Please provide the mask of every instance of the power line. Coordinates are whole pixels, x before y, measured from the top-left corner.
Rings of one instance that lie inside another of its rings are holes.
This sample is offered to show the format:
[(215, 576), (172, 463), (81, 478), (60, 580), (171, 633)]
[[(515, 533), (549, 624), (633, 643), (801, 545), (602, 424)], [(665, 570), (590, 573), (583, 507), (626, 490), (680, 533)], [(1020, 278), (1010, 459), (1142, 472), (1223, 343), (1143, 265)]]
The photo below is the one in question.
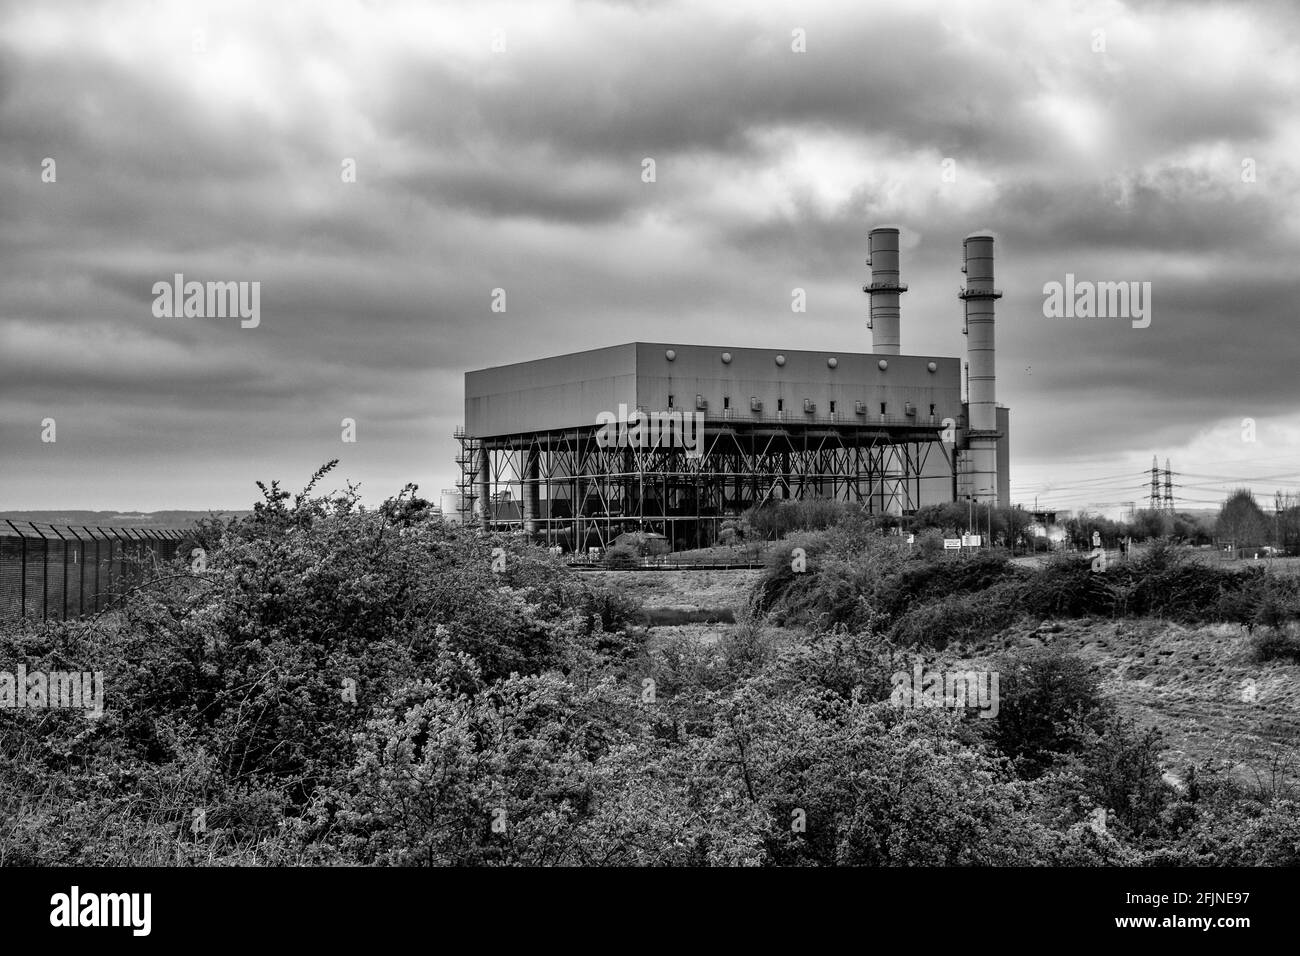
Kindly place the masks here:
[(1022, 484), (1015, 487), (1022, 489), (1045, 489), (1045, 493), (1061, 490), (1090, 487), (1098, 485), (1117, 485), (1131, 481), (1144, 473), (1131, 473), (1119, 475), (1099, 476), (1091, 478), (1082, 478), (1063, 484), (1052, 482), (1032, 485)]
[(1272, 475), (1254, 476), (1247, 477), (1235, 476), (1202, 475), (1190, 473), (1181, 473), (1189, 477), (1220, 484), (1245, 483), (1300, 479), (1300, 472), (1291, 472)]
[[(1253, 477), (1226, 476), (1172, 471), (1171, 460), (1167, 457), (1164, 468), (1160, 468), (1157, 456), (1153, 456), (1151, 469), (1142, 472), (1078, 478), (1065, 484), (1050, 482), (1045, 485), (1013, 485), (1013, 493), (1018, 499), (1034, 495), (1036, 504), (1059, 510), (1066, 507), (1129, 507), (1136, 511), (1135, 502), (1097, 502), (1083, 500), (1095, 496), (1118, 496), (1146, 489), (1147, 506), (1150, 510), (1173, 514), (1178, 506), (1193, 505), (1221, 506), (1224, 499), (1207, 499), (1187, 496), (1184, 492), (1200, 493), (1222, 491), (1227, 494), (1226, 485), (1246, 486), (1266, 482), (1300, 479), (1300, 471)], [(1143, 478), (1140, 484), (1130, 483), (1137, 477)]]

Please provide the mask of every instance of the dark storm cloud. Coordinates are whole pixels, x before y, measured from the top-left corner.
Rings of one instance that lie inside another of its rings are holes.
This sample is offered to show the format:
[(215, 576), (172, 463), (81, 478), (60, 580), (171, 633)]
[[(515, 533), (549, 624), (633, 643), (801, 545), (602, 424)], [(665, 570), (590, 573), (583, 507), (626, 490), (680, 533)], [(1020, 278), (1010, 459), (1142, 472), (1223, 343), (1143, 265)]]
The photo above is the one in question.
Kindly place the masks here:
[[(1296, 12), (1285, 5), (1045, 4), (796, 4), (742, 9), (723, 3), (334, 4), (314, 5), (91, 3), (0, 11), (0, 382), (4, 382), (4, 498), (11, 507), (196, 507), (245, 505), (252, 477), (296, 479), (336, 453), (376, 498), (414, 479), (431, 492), (451, 483), (462, 370), (636, 339), (867, 349), (863, 263), (867, 229), (887, 220), (904, 226), (904, 349), (960, 355), (959, 240), (975, 228), (999, 235), (999, 398), (1013, 406), (1016, 487), (1049, 481), (1052, 458), (1066, 455), (1105, 470), (1115, 458), (1188, 448), (1236, 415), (1275, 418), (1279, 436), (1297, 428), (1292, 337), (1296, 296)], [(1069, 272), (1090, 280), (1152, 282), (1153, 324), (1044, 318), (1041, 287)], [(188, 279), (261, 281), (262, 323), (153, 317), (151, 285), (179, 271)], [(58, 449), (38, 442), (44, 415), (60, 419)], [(339, 420), (357, 417), (361, 442), (340, 445)], [(113, 485), (68, 480), (76, 472), (111, 471)], [(810, 312), (792, 316), (790, 290), (806, 288)], [(168, 447), (176, 449), (169, 486), (155, 476)], [(40, 182), (45, 157), (58, 161), (58, 183)], [(506, 314), (488, 311), (494, 288), (508, 293)], [(792, 52), (792, 30), (805, 30), (807, 53)], [(656, 182), (641, 181), (644, 158), (656, 160)], [(940, 180), (942, 160), (955, 161), (956, 182)], [(357, 182), (342, 182), (343, 162), (356, 161)], [(1256, 182), (1242, 182), (1244, 159), (1256, 165)]]
[[(454, 78), (440, 67), (410, 63), (410, 74), (416, 86), (439, 84), (450, 93), (435, 110), (443, 113), (466, 101), (481, 135), (493, 142), (545, 144), (565, 158), (639, 160), (643, 154), (718, 153), (733, 161), (762, 161), (763, 151), (751, 138), (755, 128), (784, 125), (848, 127), (905, 143), (937, 143), (974, 152), (996, 141), (1015, 149), (1016, 123), (1004, 110), (1027, 77), (1012, 61), (996, 61), (926, 17), (900, 9), (797, 16), (793, 20), (758, 11), (752, 22), (700, 9), (637, 21), (607, 21), (604, 30), (558, 32), (545, 43), (527, 44), (480, 76)], [(401, 96), (389, 105), (392, 128), (412, 134), (429, 129), (430, 116), (423, 101)], [(805, 23), (814, 54), (800, 57), (791, 55), (790, 23)], [(960, 85), (960, 76), (979, 74), (981, 84)], [(894, 33), (888, 45), (877, 40), (884, 33)], [(1008, 126), (995, 137), (994, 122)]]
[[(467, 164), (456, 167), (413, 172), (394, 179), (394, 184), (418, 196), (426, 203), (463, 210), (476, 215), (493, 218), (529, 218), (552, 222), (585, 223), (604, 222), (620, 218), (641, 203), (635, 181), (625, 173), (618, 175), (608, 167), (601, 169), (568, 170), (553, 160), (541, 161), (537, 158), (518, 158), (511, 165), (495, 168)], [(548, 168), (552, 171), (545, 179), (535, 176), (538, 168)]]

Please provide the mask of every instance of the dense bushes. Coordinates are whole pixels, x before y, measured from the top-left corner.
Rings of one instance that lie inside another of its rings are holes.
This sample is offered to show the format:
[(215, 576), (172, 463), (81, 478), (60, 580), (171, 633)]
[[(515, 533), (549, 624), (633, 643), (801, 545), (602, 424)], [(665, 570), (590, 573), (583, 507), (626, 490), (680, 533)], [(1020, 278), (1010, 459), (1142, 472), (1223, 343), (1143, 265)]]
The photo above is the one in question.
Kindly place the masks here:
[(891, 630), (891, 639), (903, 646), (927, 646), (941, 650), (954, 643), (977, 644), (983, 643), (1015, 623), (1022, 613), (1016, 602), (1019, 592), (1019, 584), (1008, 581), (974, 593), (958, 592), (926, 602), (919, 602), (897, 619)]
[(641, 559), (636, 550), (630, 546), (618, 545), (609, 548), (604, 554), (603, 563), (606, 568), (618, 570), (624, 570), (639, 567)]
[(1022, 775), (1032, 779), (1048, 768), (1059, 755), (1080, 752), (1082, 733), (1105, 715), (1097, 677), (1076, 657), (1045, 649), (1002, 656), (993, 667), (999, 673), (1001, 701), (998, 718), (989, 724), (990, 738), (1000, 751), (1015, 761)]
[[(1098, 700), (1094, 677), (1073, 657), (1021, 654), (1001, 659), (1001, 714), (988, 722), (941, 710), (894, 707), (889, 690), (905, 661), (897, 641), (975, 640), (1004, 625), (1031, 579), (996, 560), (929, 566), (856, 520), (792, 537), (773, 561), (751, 608), (717, 642), (678, 639), (647, 645), (632, 601), (593, 586), (521, 540), (442, 526), (409, 489), (374, 512), (361, 509), (352, 493), (291, 498), (272, 484), (250, 517), (196, 528), (209, 570), (191, 574), (181, 562), (93, 622), (22, 625), (0, 635), (0, 660), (38, 669), (103, 670), (106, 712), (94, 722), (71, 711), (0, 712), (0, 862), (12, 864), (268, 864), (713, 865), (1122, 864), (1154, 861), (1295, 862), (1296, 806), (1279, 795), (1244, 795), (1208, 774), (1180, 795), (1161, 781), (1155, 737), (1119, 719)], [(807, 639), (781, 646), (770, 633), (768, 612), (810, 625)], [(1110, 811), (1109, 832), (1089, 824), (1098, 808)], [(792, 568), (796, 546), (807, 566)]]
[[(1059, 555), (1037, 570), (1018, 568), (997, 553), (956, 558), (922, 548), (910, 550), (863, 522), (846, 522), (824, 531), (792, 535), (770, 553), (767, 570), (757, 589), (759, 605), (784, 623), (859, 626), (872, 614), (881, 614), (899, 643), (943, 648), (953, 641), (983, 641), (1014, 623), (1018, 617), (1159, 617), (1186, 623), (1226, 622), (1276, 629), (1300, 618), (1300, 581), (1272, 576), (1257, 568), (1236, 572), (1198, 562), (1185, 550), (1159, 542), (1135, 560), (1094, 573), (1090, 557)], [(802, 574), (793, 568), (796, 547), (806, 554)]]
[(1131, 562), (1107, 572), (1108, 582), (1116, 593), (1116, 612), (1137, 616), (1157, 616), (1189, 623), (1218, 619), (1222, 592), (1240, 589), (1247, 584), (1247, 576), (1204, 564), (1190, 558), (1188, 551), (1160, 541)]
[(1274, 631), (1266, 631), (1253, 635), (1251, 642), (1251, 652), (1253, 660), (1260, 662), (1275, 660), (1292, 663), (1300, 664), (1300, 637), (1293, 633)]
[(1113, 596), (1105, 580), (1090, 571), (1090, 563), (1086, 558), (1061, 557), (1053, 559), (1026, 581), (1020, 592), (1021, 605), (1027, 613), (1041, 617), (1067, 617), (1109, 614), (1113, 607)]
[[(195, 536), (209, 552), (206, 572), (190, 573), (182, 561), (97, 620), (51, 624), (19, 624), (0, 636), (0, 661), (34, 670), (103, 671), (106, 715), (91, 724), (78, 712), (0, 712), (0, 817), (14, 820), (8, 836), (0, 831), (0, 859), (79, 863), (168, 862), (191, 851), (233, 860), (281, 861), (301, 851), (282, 841), (282, 830), (308, 828), (307, 808), (323, 794), (350, 791), (349, 774), (385, 720), (400, 721), (426, 698), (428, 681), (450, 699), (474, 698), (516, 674), (619, 674), (640, 651), (618, 634), (634, 611), (626, 601), (582, 584), (538, 550), (445, 527), (431, 518), (409, 489), (375, 513), (360, 510), (353, 492), (312, 499), (307, 491), (293, 500), (273, 483), (250, 517), (202, 525)], [(196, 813), (204, 824), (192, 833)]]
[(895, 616), (917, 605), (931, 602), (947, 596), (979, 592), (1005, 581), (1022, 579), (1027, 573), (1019, 571), (1000, 554), (980, 553), (968, 559), (931, 561), (911, 560), (900, 564), (895, 572), (883, 581), (878, 589), (877, 602), (884, 613)]
[(1300, 617), (1300, 592), (1296, 581), (1270, 576), (1257, 567), (1235, 572), (1199, 562), (1186, 551), (1161, 542), (1133, 561), (1107, 569), (1104, 573), (1092, 573), (1089, 558), (1058, 558), (1026, 583), (1023, 598), (1026, 609), (1037, 614), (1057, 616), (1159, 617), (1190, 624), (1220, 622), (1275, 626)]
[(750, 508), (744, 515), (738, 525), (751, 535), (768, 539), (782, 538), (798, 531), (815, 531), (827, 529), (845, 521), (852, 521), (860, 518), (862, 510), (859, 506), (839, 501), (815, 498), (771, 501)]
[(843, 523), (824, 531), (794, 534), (768, 553), (764, 575), (757, 588), (758, 608), (783, 623), (813, 624), (822, 628), (844, 625), (854, 629), (860, 627), (877, 612), (874, 601), (881, 582), (896, 571), (907, 558), (905, 547), (897, 538), (883, 537), (864, 520)]

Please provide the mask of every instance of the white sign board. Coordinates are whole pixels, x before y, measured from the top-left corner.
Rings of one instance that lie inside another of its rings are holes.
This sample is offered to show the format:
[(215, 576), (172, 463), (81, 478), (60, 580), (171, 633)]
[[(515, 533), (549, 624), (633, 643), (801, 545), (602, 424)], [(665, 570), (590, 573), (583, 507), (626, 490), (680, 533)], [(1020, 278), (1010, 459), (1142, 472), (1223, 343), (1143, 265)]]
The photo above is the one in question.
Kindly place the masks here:
[(954, 550), (959, 549), (962, 545), (962, 539), (944, 539), (944, 548), (948, 550)]
[(979, 547), (981, 544), (981, 536), (979, 535), (966, 534), (961, 537), (961, 546), (966, 547)]

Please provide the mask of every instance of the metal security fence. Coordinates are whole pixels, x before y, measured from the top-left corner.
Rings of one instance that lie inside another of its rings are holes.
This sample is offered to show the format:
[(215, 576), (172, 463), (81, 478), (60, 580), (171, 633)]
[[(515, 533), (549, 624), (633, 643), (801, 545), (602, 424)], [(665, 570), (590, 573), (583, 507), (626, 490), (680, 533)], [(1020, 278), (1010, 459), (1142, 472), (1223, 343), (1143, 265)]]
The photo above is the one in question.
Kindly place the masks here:
[(172, 560), (187, 535), (180, 531), (42, 525), (0, 520), (0, 621), (23, 618), (70, 619), (97, 612), (129, 588), (141, 582), (153, 567)]

